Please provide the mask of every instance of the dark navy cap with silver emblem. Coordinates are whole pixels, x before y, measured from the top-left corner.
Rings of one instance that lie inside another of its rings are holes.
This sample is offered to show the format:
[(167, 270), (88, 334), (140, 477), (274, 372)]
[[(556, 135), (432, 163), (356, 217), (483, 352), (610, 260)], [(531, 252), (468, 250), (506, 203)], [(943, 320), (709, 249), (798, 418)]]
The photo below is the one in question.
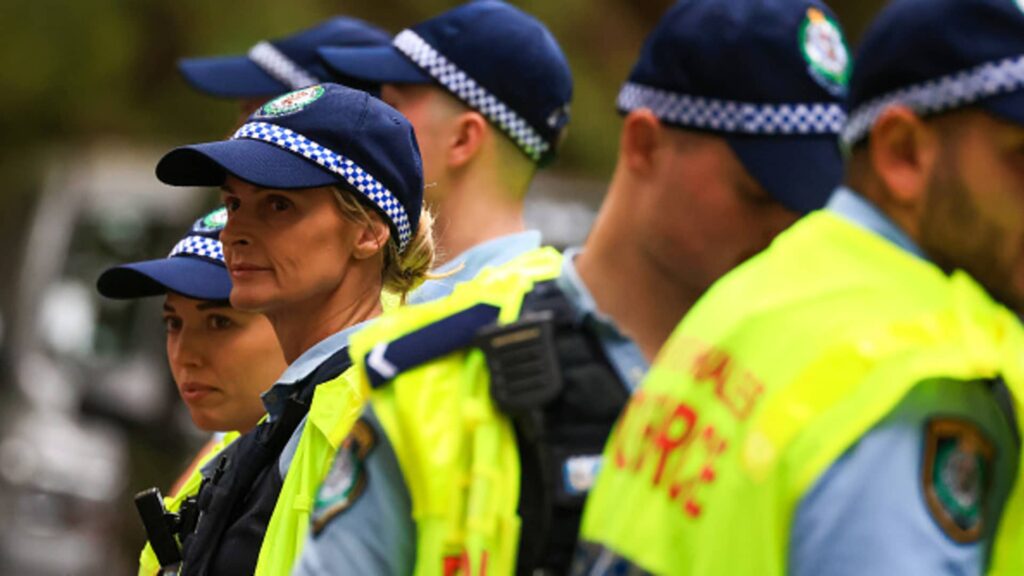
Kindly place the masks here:
[(647, 40), (636, 65), (618, 97), (618, 109), (624, 113), (643, 108), (649, 109), (664, 123), (684, 129), (710, 132), (723, 136), (748, 172), (776, 199), (794, 211), (805, 213), (823, 206), (842, 176), (842, 160), (837, 139), (846, 117), (843, 102), (851, 63), (841, 28), (829, 8), (817, 0), (681, 0), (669, 10)]
[(1024, 0), (894, 0), (886, 6), (866, 32), (858, 52), (858, 61), (851, 80), (850, 99), (850, 120), (843, 132), (843, 142), (852, 147), (865, 139), (882, 111), (893, 104), (906, 106), (923, 116), (965, 107), (977, 107), (1003, 119), (1024, 125)]
[(334, 84), (319, 84), (283, 95), (265, 104), (248, 118), (229, 140), (180, 147), (164, 155), (156, 169), (157, 177), (164, 183), (177, 186), (221, 186), (228, 173), (257, 186), (272, 189), (296, 189), (339, 186), (366, 200), (384, 216), (402, 251), (416, 232), (422, 207), (423, 184), (421, 159), (412, 127), (402, 115), (388, 105), (364, 92)]
[(330, 75), (317, 55), (317, 49), (326, 46), (363, 46), (386, 45), (390, 42), (390, 34), (361, 20), (345, 17), (335, 17), (318, 25), (283, 38), (258, 42), (245, 55), (181, 59), (178, 63), (179, 69), (185, 79), (197, 90), (215, 96), (233, 98), (248, 98), (269, 97), (329, 80)]
[(227, 214), (225, 208), (219, 208), (197, 220), (189, 231), (175, 246), (166, 258), (120, 265), (104, 271), (97, 281), (97, 290), (105, 297), (117, 299), (133, 299), (175, 292), (197, 300), (224, 301), (229, 299), (232, 286), (229, 273), (225, 265), (223, 251), (219, 236), (227, 220)]
[(324, 48), (319, 51), (326, 63), (345, 80), (354, 79), (363, 82), (398, 84), (438, 84), (471, 108), (479, 112), (504, 133), (534, 162), (544, 164), (553, 158), (569, 119), (569, 107), (572, 96), (572, 77), (567, 61), (555, 39), (541, 22), (507, 3), (496, 0), (480, 0), (457, 7), (399, 33), (389, 46), (354, 48)]

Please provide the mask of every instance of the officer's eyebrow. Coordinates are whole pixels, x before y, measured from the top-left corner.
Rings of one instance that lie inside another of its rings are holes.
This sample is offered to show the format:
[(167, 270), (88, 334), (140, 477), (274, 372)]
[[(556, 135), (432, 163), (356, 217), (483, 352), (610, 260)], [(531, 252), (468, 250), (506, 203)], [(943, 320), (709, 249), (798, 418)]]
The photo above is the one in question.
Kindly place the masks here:
[(197, 307), (198, 310), (205, 310), (223, 308), (229, 308), (230, 306), (229, 302), (219, 301), (205, 301), (198, 304)]
[(163, 310), (167, 312), (175, 312), (175, 308), (171, 305), (170, 304), (165, 302), (163, 305)]
[[(236, 192), (231, 189), (226, 183), (220, 186), (220, 191), (230, 194), (236, 194)], [(256, 193), (260, 193), (268, 190), (267, 188), (257, 187), (253, 187), (253, 191)]]

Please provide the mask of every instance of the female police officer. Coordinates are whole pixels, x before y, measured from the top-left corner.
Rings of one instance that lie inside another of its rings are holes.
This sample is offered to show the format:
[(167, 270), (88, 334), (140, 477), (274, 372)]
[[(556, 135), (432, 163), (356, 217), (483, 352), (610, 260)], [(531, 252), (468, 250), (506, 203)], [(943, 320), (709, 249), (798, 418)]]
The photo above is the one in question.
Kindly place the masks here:
[[(229, 303), (231, 283), (219, 237), (227, 218), (226, 209), (220, 208), (197, 220), (166, 258), (120, 265), (107, 270), (98, 278), (97, 287), (102, 296), (118, 299), (132, 299), (165, 294), (163, 317), (167, 332), (167, 355), (173, 378), (196, 426), (204, 430), (228, 433), (211, 440), (195, 457), (192, 464), (176, 483), (166, 504), (171, 511), (178, 512), (183, 501), (195, 495), (202, 478), (196, 470), (241, 434), (251, 430), (265, 413), (259, 394), (269, 388), (287, 366), (270, 322), (262, 314), (234, 309)], [(158, 561), (148, 544), (140, 558), (140, 574), (152, 574), (158, 570)]]
[(411, 127), (394, 109), (362, 92), (325, 83), (287, 94), (264, 105), (227, 141), (187, 146), (168, 153), (157, 166), (157, 176), (168, 185), (221, 185), (229, 217), (222, 239), (233, 284), (231, 299), (233, 307), (267, 314), (290, 366), (264, 397), (269, 419), (228, 448), (210, 468), (198, 498), (198, 523), (181, 535), (183, 550), (182, 574), (287, 574), (305, 536), (312, 500), (338, 448), (358, 414), (360, 399), (343, 374), (349, 366), (347, 344), (350, 333), (381, 312), (380, 294), (383, 287), (403, 294), (425, 276), (434, 258), (428, 218), (422, 218), (422, 178), (420, 158)]
[(231, 308), (228, 300), (231, 288), (230, 277), (224, 262), (219, 236), (226, 219), (226, 210), (220, 208), (197, 220), (186, 235), (176, 244), (167, 258), (121, 265), (106, 270), (98, 279), (97, 288), (103, 296), (118, 299), (133, 299), (164, 294), (163, 317), (167, 332), (167, 355), (173, 378), (196, 426), (206, 431), (245, 432), (253, 428), (265, 412), (258, 395), (269, 387), (287, 366), (269, 321), (263, 315)]

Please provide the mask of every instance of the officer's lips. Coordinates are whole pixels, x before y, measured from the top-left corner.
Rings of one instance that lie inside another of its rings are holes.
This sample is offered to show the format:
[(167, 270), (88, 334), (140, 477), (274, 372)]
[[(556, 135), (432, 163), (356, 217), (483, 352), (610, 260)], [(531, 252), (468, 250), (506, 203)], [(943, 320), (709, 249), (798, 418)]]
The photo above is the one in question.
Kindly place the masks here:
[(243, 279), (262, 272), (267, 272), (271, 270), (269, 267), (265, 267), (243, 262), (234, 262), (228, 264), (229, 272), (233, 279)]
[(184, 382), (181, 387), (180, 392), (184, 400), (188, 403), (193, 403), (198, 402), (205, 398), (212, 393), (218, 391), (217, 388), (198, 382)]

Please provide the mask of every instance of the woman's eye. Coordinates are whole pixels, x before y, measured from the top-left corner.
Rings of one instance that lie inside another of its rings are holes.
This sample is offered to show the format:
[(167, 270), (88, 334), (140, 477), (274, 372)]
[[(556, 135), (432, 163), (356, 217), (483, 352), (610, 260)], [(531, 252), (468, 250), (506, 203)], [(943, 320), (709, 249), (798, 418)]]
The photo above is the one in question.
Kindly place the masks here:
[(238, 199), (233, 197), (226, 197), (223, 202), (225, 208), (230, 212), (236, 211), (239, 207), (240, 203)]
[(165, 330), (169, 333), (177, 332), (181, 330), (182, 326), (182, 321), (180, 318), (172, 316), (165, 316), (163, 319)]
[(209, 328), (216, 330), (222, 330), (230, 328), (234, 326), (234, 322), (228, 317), (220, 315), (211, 315), (208, 319)]
[(268, 199), (271, 208), (277, 212), (282, 212), (288, 210), (292, 205), (291, 201), (285, 198), (275, 196)]

